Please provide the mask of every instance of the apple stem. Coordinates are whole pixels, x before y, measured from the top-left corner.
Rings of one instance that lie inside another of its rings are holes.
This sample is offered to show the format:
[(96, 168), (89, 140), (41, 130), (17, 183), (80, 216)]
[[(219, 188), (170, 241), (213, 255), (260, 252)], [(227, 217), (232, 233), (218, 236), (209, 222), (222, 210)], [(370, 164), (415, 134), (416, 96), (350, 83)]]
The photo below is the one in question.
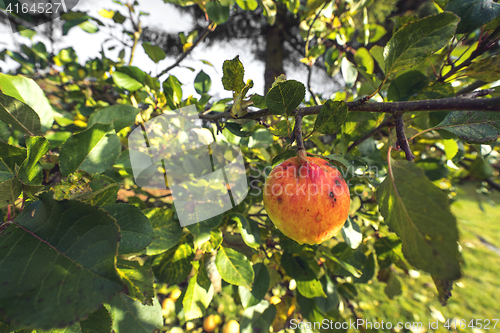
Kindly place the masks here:
[(303, 142), (302, 129), (302, 120), (303, 116), (302, 113), (297, 111), (295, 115), (295, 124), (291, 137), (291, 143), (296, 142), (297, 148), (297, 156), (299, 160), (301, 165), (308, 165), (307, 157), (307, 153)]

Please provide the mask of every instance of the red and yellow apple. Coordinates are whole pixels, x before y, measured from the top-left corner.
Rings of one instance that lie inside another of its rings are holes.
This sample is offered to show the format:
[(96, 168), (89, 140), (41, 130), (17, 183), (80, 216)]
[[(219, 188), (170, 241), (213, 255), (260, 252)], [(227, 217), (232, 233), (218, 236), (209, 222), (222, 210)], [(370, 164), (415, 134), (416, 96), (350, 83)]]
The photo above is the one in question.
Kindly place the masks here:
[(266, 179), (264, 190), (264, 205), (268, 215), (277, 228), (287, 236), (301, 244), (319, 244), (337, 234), (341, 229), (348, 217), (350, 204), (349, 188), (339, 171), (322, 158), (305, 156), (304, 150), (300, 157), (293, 157), (286, 160), (274, 168)]

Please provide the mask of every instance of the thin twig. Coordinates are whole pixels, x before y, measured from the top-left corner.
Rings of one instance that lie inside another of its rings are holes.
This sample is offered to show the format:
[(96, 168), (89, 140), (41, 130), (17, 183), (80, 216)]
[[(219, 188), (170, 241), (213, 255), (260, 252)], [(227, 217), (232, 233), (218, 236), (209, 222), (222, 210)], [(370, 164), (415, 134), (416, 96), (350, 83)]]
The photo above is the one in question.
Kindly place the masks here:
[(467, 94), (463, 94), (462, 97), (467, 98), (472, 98), (483, 97), (494, 92), (494, 89), (482, 89), (484, 90), (474, 91), (472, 92)]
[(307, 88), (309, 92), (311, 95), (311, 99), (314, 103), (314, 105), (320, 105), (321, 103), (315, 93), (312, 91), (311, 86), (312, 70), (314, 65), (313, 63), (310, 67), (309, 65), (308, 71)]
[(301, 165), (308, 166), (307, 155), (303, 141), (302, 126), (302, 120), (303, 116), (302, 113), (301, 113), (297, 111), (295, 114), (295, 125), (291, 136), (291, 140), (290, 144), (291, 144), (296, 141), (297, 149), (297, 156), (299, 160)]
[(323, 4), (323, 5), (319, 10), (313, 19), (309, 27), (307, 35), (306, 44), (305, 46), (306, 56), (309, 50), (309, 46), (310, 34), (312, 30), (312, 28), (315, 22), (319, 16), (322, 11), (325, 7), (330, 1), (328, 1)]
[(492, 178), (486, 178), (485, 181), (493, 188), (498, 191), (500, 191), (500, 184), (496, 183)]
[(395, 116), (396, 122), (396, 136), (397, 134), (396, 148), (399, 149), (403, 150), (405, 153), (406, 159), (409, 161), (413, 161), (415, 157), (411, 151), (406, 136), (404, 129), (404, 125), (403, 114), (398, 114)]
[[(357, 323), (360, 319), (356, 312), (354, 307), (348, 298), (344, 297), (344, 301), (356, 320)], [(364, 333), (366, 333), (366, 331), (365, 327), (361, 325), (360, 328), (360, 330)]]
[(361, 138), (355, 141), (348, 147), (347, 152), (349, 152), (352, 150), (357, 146), (362, 143), (369, 138), (378, 133), (392, 122), (392, 117), (386, 121), (382, 123), (377, 127), (373, 129), (367, 133)]
[(136, 48), (138, 44), (139, 39), (142, 34), (142, 31), (141, 22), (139, 18), (137, 23), (136, 23), (133, 18), (132, 11), (132, 6), (130, 5), (128, 6), (130, 18), (134, 29), (133, 39), (134, 37), (129, 63), (128, 65), (131, 66), (134, 58)]
[(160, 77), (179, 65), (194, 49), (212, 30), (211, 29), (211, 21), (207, 26), (203, 31), (201, 36), (196, 40), (190, 48), (183, 53), (179, 57), (175, 62), (175, 63), (168, 67), (155, 77), (159, 78)]

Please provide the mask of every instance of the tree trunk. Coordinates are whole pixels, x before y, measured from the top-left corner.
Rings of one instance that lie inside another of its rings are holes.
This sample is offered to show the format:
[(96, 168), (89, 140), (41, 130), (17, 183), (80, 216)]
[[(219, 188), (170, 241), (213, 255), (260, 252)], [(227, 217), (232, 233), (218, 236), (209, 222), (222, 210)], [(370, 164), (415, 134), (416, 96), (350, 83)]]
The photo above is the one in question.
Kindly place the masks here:
[(284, 74), (283, 63), (284, 42), (285, 38), (283, 15), (284, 17), (284, 9), (281, 5), (277, 4), (277, 16), (275, 24), (272, 26), (268, 26), (265, 33), (266, 39), (265, 64), (265, 71), (264, 75), (265, 83), (265, 89), (264, 94), (267, 94), (277, 76)]

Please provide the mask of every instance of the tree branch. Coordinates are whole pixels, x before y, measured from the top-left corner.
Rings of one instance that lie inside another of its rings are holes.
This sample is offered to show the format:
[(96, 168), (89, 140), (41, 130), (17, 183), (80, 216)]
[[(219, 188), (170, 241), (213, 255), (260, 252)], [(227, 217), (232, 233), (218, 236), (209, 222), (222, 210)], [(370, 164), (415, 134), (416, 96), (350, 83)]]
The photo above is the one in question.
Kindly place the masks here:
[(179, 56), (175, 63), (168, 67), (155, 77), (157, 77), (158, 78), (165, 74), (171, 70), (179, 65), (193, 50), (208, 34), (212, 31), (210, 27), (211, 25), (211, 21), (203, 31), (201, 36), (195, 41), (191, 47)]
[[(455, 97), (449, 98), (431, 100), (400, 102), (389, 102), (385, 103), (369, 102), (362, 104), (358, 102), (347, 102), (349, 111), (386, 113), (393, 114), (409, 112), (421, 112), (450, 111), (473, 111), (500, 112), (500, 97), (494, 98), (480, 98), (476, 99)], [(199, 115), (199, 118), (210, 121), (214, 121), (218, 119), (225, 118), (231, 119), (234, 118), (229, 112), (212, 112), (207, 114)], [(322, 105), (300, 108), (292, 112), (291, 116), (294, 116), (299, 111), (303, 116), (319, 114)], [(272, 114), (268, 109), (263, 109), (258, 111), (248, 113), (239, 119), (250, 119), (257, 120)]]

